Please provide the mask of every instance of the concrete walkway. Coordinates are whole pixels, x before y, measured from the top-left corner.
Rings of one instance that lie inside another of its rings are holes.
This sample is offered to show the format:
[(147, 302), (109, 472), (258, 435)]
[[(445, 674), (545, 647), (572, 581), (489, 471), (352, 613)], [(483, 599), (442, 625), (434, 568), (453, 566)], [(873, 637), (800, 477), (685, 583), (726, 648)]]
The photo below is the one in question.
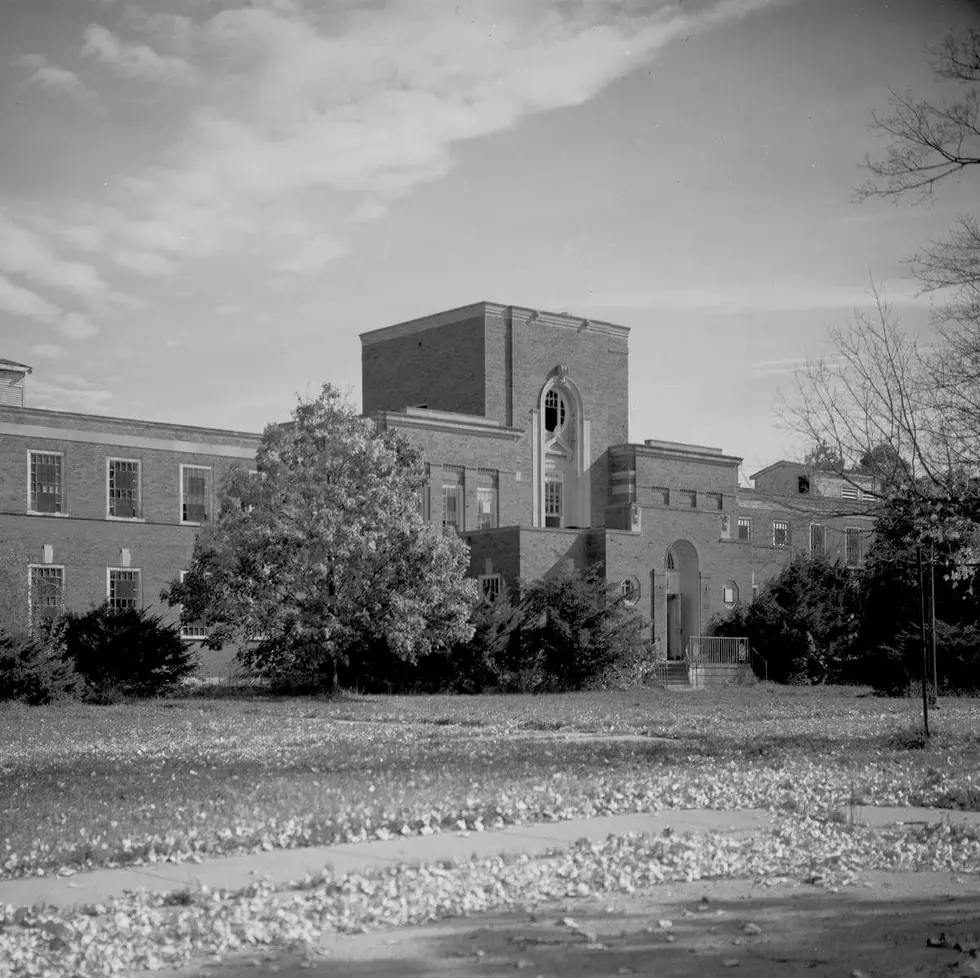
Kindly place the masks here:
[[(336, 875), (378, 867), (464, 860), (502, 855), (537, 855), (584, 838), (602, 842), (609, 836), (634, 832), (658, 834), (667, 828), (683, 833), (715, 831), (737, 836), (762, 831), (775, 825), (774, 813), (766, 811), (669, 810), (660, 812), (619, 815), (516, 826), (480, 833), (443, 833), (366, 842), (265, 852), (209, 859), (201, 863), (164, 863), (78, 873), (67, 877), (38, 877), (0, 881), (0, 903), (20, 907), (39, 903), (66, 908), (83, 904), (104, 902), (113, 897), (141, 890), (165, 893), (202, 885), (212, 888), (239, 889), (262, 878), (282, 887), (327, 870)], [(980, 827), (980, 813), (914, 808), (884, 808), (862, 807), (854, 809), (855, 823), (880, 826), (895, 824), (933, 824), (946, 821)]]

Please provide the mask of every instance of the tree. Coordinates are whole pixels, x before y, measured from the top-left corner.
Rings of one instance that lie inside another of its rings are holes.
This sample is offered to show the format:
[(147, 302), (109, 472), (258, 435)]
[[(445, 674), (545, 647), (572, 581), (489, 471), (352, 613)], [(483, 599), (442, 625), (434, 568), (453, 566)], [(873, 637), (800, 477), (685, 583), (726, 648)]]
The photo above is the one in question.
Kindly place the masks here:
[(804, 456), (803, 462), (808, 467), (818, 471), (840, 472), (844, 467), (844, 462), (835, 448), (822, 441), (818, 441)]
[(427, 479), (421, 456), (399, 433), (377, 427), (372, 420), (361, 416), (328, 384), (316, 399), (298, 402), (290, 423), (267, 426), (256, 454), (256, 474), (235, 467), (222, 485), (218, 519), (197, 537), (192, 563), (182, 582), (172, 582), (161, 598), (182, 608), (181, 621), (206, 626), (209, 646), (254, 640), (239, 653), (241, 660), (281, 683), (299, 688), (335, 688), (338, 667), (357, 657), (359, 649), (384, 647), (398, 658), (409, 662), (471, 636), (468, 612), (477, 595), (475, 583), (465, 578), (469, 552), (457, 535), (437, 533), (422, 519), (418, 496)]
[[(808, 361), (797, 374), (794, 403), (783, 407), (784, 419), (810, 442), (826, 442), (846, 462), (873, 474), (885, 498), (896, 493), (919, 511), (920, 542), (947, 538), (972, 545), (956, 547), (958, 575), (966, 579), (971, 563), (980, 558), (980, 485), (975, 477), (980, 473), (980, 230), (975, 216), (966, 214), (947, 238), (929, 243), (909, 259), (912, 272), (924, 291), (942, 295), (935, 318), (937, 341), (926, 348), (899, 326), (881, 290), (873, 286), (876, 309), (872, 314), (858, 313), (850, 327), (831, 329), (833, 356)], [(874, 115), (870, 127), (889, 140), (884, 156), (864, 160), (871, 179), (856, 193), (859, 200), (871, 198), (930, 200), (944, 181), (967, 172), (980, 174), (980, 28), (973, 26), (951, 34), (928, 55), (937, 81), (949, 86), (950, 97), (931, 101), (892, 91), (887, 112)]]

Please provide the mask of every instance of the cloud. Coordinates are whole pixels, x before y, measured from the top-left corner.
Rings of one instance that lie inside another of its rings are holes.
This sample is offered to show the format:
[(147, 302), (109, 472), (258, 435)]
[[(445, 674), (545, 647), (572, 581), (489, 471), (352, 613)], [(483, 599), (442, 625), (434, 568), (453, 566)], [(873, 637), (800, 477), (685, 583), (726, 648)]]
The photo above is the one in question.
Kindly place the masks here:
[(25, 80), (24, 85), (36, 85), (48, 91), (63, 93), (82, 103), (91, 103), (94, 99), (94, 93), (87, 88), (76, 73), (49, 62), (42, 55), (30, 54), (17, 58), (17, 64), (34, 69), (33, 73)]
[(345, 253), (344, 247), (326, 234), (319, 234), (278, 264), (278, 269), (285, 272), (300, 274), (312, 274), (322, 270), (329, 263)]
[(40, 285), (74, 294), (92, 300), (104, 297), (109, 293), (109, 287), (92, 265), (62, 259), (53, 252), (38, 235), (16, 223), (0, 209), (0, 271), (24, 277)]
[(63, 316), (55, 326), (65, 337), (72, 339), (87, 339), (97, 334), (98, 330), (88, 315), (76, 311), (72, 311)]
[(155, 277), (168, 275), (177, 268), (177, 264), (171, 260), (153, 252), (133, 250), (118, 250), (111, 253), (110, 257), (119, 265), (130, 270), (142, 275)]
[(357, 222), (365, 222), (377, 220), (384, 216), (387, 212), (387, 207), (375, 198), (369, 198), (360, 203), (354, 210), (351, 215), (351, 220)]
[(56, 321), (62, 314), (62, 309), (56, 305), (52, 304), (36, 293), (17, 285), (4, 276), (0, 274), (0, 310), (16, 316), (48, 323)]
[(56, 383), (46, 378), (34, 377), (31, 384), (31, 398), (39, 406), (56, 408), (62, 410), (77, 410), (86, 411), (97, 410), (113, 399), (113, 392), (90, 386), (78, 386), (69, 376)]
[[(543, 308), (606, 309), (637, 310), (654, 309), (699, 311), (712, 314), (741, 314), (747, 311), (765, 312), (848, 311), (874, 305), (874, 297), (867, 285), (853, 287), (815, 283), (762, 282), (758, 283), (721, 284), (715, 283), (692, 287), (593, 292), (583, 296), (540, 303)], [(911, 286), (903, 283), (887, 290), (889, 302), (896, 306), (915, 304), (923, 301)]]
[(83, 56), (93, 57), (101, 63), (108, 66), (120, 77), (141, 79), (159, 82), (187, 82), (192, 80), (195, 74), (190, 64), (182, 58), (160, 54), (147, 45), (127, 43), (107, 29), (97, 24), (92, 24), (84, 31), (84, 42), (81, 52)]
[(47, 359), (52, 359), (58, 357), (64, 352), (62, 348), (50, 343), (45, 343), (32, 346), (29, 352), (36, 357)]

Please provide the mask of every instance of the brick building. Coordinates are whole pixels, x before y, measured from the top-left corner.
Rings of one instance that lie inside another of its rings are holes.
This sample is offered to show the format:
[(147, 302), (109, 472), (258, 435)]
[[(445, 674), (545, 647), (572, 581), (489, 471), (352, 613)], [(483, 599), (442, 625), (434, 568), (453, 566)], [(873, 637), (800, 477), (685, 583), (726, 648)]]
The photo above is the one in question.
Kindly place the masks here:
[[(363, 410), (381, 425), (399, 429), (423, 450), (431, 476), (422, 507), (432, 524), (460, 532), (471, 548), (471, 570), (487, 591), (556, 573), (571, 562), (582, 569), (597, 563), (646, 616), (652, 641), (670, 658), (681, 657), (688, 638), (705, 633), (713, 616), (745, 598), (799, 549), (838, 553), (857, 566), (871, 522), (867, 511), (870, 486), (782, 461), (755, 474), (755, 489), (739, 487), (740, 458), (714, 448), (653, 439), (631, 444), (628, 439), (628, 328), (619, 325), (518, 307), (482, 302), (362, 334)], [(189, 564), (196, 530), (214, 514), (217, 486), (230, 465), (251, 463), (259, 440), (258, 434), (35, 409), (24, 404), (28, 366), (0, 360), (0, 547), (15, 584), (13, 602), (34, 617), (108, 600), (118, 606), (154, 606), (161, 588)]]

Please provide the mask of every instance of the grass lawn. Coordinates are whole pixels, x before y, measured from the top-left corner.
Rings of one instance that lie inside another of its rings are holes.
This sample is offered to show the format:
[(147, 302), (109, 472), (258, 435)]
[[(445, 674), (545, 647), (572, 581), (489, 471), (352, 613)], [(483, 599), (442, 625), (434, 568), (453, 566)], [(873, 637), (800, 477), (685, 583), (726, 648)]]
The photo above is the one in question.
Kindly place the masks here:
[(854, 690), (781, 688), (764, 685), (752, 688), (684, 693), (658, 691), (541, 696), (431, 697), (358, 697), (333, 700), (188, 698), (104, 707), (73, 705), (33, 708), (0, 705), (0, 876), (15, 876), (80, 868), (384, 837), (388, 834), (487, 829), (504, 824), (669, 807), (770, 807), (834, 817), (852, 803), (911, 804), (980, 809), (980, 701), (949, 698), (931, 718), (935, 734), (927, 747), (916, 736), (922, 719), (919, 701), (878, 699)]

